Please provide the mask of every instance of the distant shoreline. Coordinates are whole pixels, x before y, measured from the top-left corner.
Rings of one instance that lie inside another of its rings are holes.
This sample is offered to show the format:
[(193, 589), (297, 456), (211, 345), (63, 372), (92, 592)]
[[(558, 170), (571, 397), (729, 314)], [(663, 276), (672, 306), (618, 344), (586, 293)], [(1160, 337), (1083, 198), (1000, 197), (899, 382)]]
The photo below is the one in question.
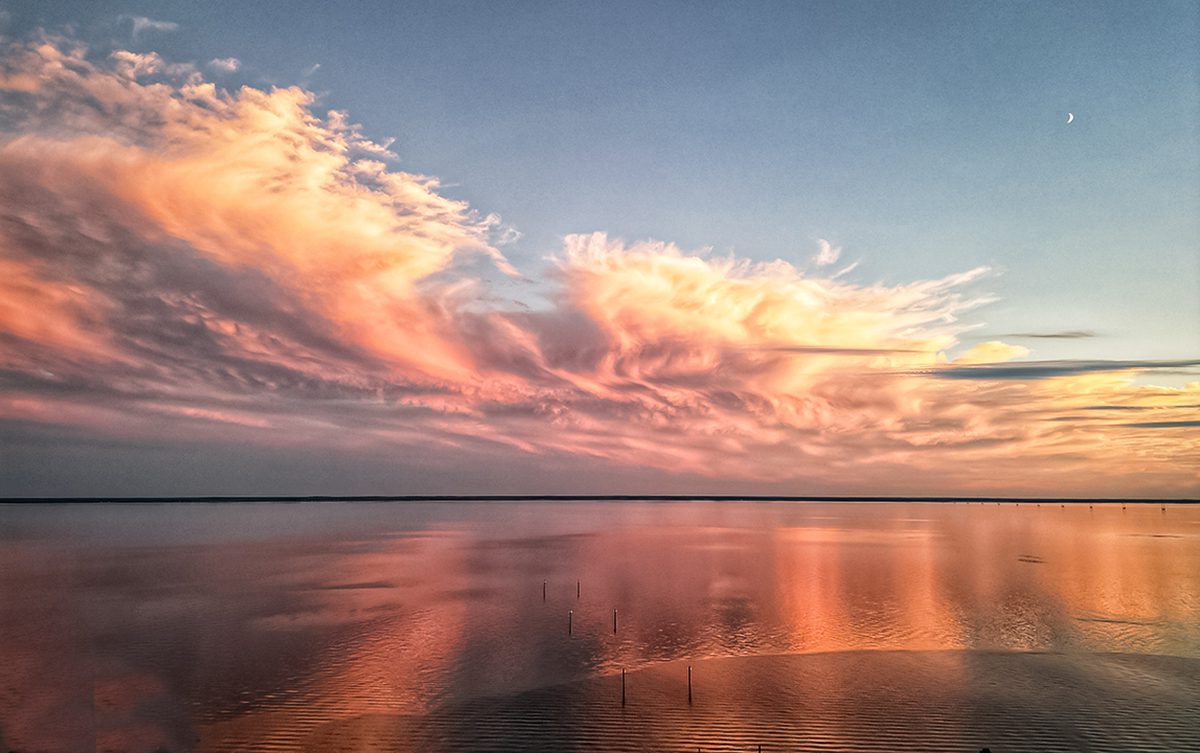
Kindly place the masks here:
[(281, 495), (112, 497), (24, 497), (0, 498), (0, 504), (89, 503), (105, 504), (214, 503), (278, 502), (283, 503), (322, 502), (471, 502), (604, 501), (680, 502), (689, 501), (732, 502), (852, 502), (875, 503), (913, 502), (922, 503), (964, 503), (1151, 504), (1200, 504), (1200, 499), (1192, 498), (993, 497), (919, 496), (853, 496), (831, 495), (777, 496), (751, 495), (590, 495), (583, 494), (511, 495), (309, 495), (303, 496)]

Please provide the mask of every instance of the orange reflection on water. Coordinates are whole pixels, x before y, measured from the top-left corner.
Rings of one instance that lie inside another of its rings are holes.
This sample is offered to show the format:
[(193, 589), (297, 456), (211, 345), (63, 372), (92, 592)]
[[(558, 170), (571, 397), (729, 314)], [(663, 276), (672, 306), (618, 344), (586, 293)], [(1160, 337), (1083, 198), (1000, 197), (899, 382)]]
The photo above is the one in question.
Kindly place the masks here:
[[(1200, 657), (1200, 510), (1043, 505), (530, 503), (418, 505), (230, 506), (112, 509), (91, 524), (73, 517), (65, 534), (57, 511), (27, 510), (0, 542), (0, 599), (25, 606), (0, 620), (0, 664), (10, 667), (0, 705), (1, 741), (11, 749), (74, 750), (88, 733), (74, 720), (81, 677), (99, 714), (87, 747), (134, 751), (151, 744), (175, 751), (405, 749), (423, 739), (434, 749), (467, 749), (486, 732), (504, 738), (529, 725), (590, 744), (622, 729), (670, 749), (724, 738), (753, 743), (754, 720), (774, 720), (796, 738), (853, 748), (883, 720), (854, 708), (877, 703), (915, 716), (925, 699), (939, 699), (937, 735), (962, 742), (981, 723), (975, 704), (1007, 704), (1004, 686), (1030, 699), (1040, 671), (1089, 687), (1094, 653)], [(1012, 674), (989, 658), (996, 652), (1063, 652), (1060, 664), (1024, 664)], [(1113, 666), (1105, 678), (1165, 676), (1162, 688), (1182, 687), (1168, 668)], [(627, 670), (639, 708), (623, 717), (613, 706), (621, 669)], [(685, 664), (696, 665), (699, 701), (691, 711), (678, 706)], [(806, 661), (729, 659), (805, 654)], [(1089, 690), (1098, 709), (1110, 700), (1099, 687)], [(154, 543), (131, 532), (164, 530)]]

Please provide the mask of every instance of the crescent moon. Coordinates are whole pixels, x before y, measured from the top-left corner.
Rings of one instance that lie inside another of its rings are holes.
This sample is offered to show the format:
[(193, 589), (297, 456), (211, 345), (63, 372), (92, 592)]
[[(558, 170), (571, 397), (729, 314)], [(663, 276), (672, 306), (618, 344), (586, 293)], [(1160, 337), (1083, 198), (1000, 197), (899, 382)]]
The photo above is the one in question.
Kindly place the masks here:
[(1068, 124), (1072, 123), (1075, 117), (1073, 113), (1069, 112), (1068, 114), (1067, 123)]

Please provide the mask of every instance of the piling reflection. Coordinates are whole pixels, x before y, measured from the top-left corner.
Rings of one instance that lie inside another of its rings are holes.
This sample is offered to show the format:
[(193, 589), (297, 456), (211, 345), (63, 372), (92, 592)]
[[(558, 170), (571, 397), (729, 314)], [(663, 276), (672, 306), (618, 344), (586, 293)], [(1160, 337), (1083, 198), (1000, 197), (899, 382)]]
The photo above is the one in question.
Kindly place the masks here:
[[(1200, 659), (1200, 509), (1159, 508), (880, 504), (458, 503), (186, 506), (91, 508), (9, 507), (0, 513), (0, 743), (8, 750), (363, 750), (376, 743), (393, 749), (470, 750), (508, 745), (533, 748), (539, 730), (567, 748), (609, 739), (613, 749), (686, 749), (698, 740), (752, 745), (765, 725), (782, 730), (774, 745), (802, 739), (853, 749), (899, 719), (937, 718), (929, 738), (962, 744), (983, 728), (1003, 737), (988, 708), (1036, 715), (1037, 678), (1049, 677), (1105, 709), (1129, 687), (1159, 687), (1161, 711), (1176, 712), (1190, 660)], [(1144, 654), (1181, 658), (1185, 666), (1137, 665), (1100, 654)], [(1003, 665), (997, 658), (1032, 651), (1062, 654)], [(686, 665), (696, 668), (696, 704), (687, 711)], [(621, 712), (621, 672), (627, 672), (629, 705)]]

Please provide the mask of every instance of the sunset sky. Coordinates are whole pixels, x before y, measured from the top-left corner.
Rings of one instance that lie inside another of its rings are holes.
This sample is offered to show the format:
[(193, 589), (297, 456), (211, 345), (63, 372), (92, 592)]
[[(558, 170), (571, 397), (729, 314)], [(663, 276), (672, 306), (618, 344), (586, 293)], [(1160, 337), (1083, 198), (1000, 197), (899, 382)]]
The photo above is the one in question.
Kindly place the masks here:
[(0, 496), (241, 494), (586, 493), (911, 494), (1200, 496), (1200, 6), (1193, 3), (470, 3), (0, 2)]

